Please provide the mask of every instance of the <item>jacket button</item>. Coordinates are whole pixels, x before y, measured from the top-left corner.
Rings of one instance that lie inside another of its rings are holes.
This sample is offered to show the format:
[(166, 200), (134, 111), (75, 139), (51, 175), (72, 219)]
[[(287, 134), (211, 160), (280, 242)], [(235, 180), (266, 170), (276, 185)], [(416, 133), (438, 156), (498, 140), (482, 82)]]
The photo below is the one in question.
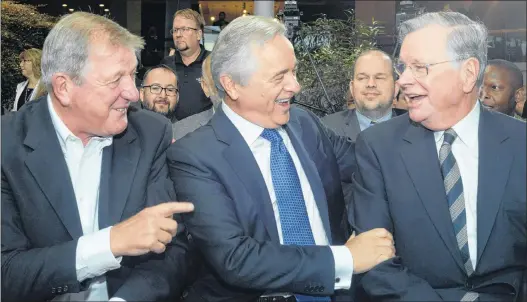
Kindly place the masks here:
[(335, 280), (335, 283), (339, 283), (341, 281), (340, 278), (337, 277)]

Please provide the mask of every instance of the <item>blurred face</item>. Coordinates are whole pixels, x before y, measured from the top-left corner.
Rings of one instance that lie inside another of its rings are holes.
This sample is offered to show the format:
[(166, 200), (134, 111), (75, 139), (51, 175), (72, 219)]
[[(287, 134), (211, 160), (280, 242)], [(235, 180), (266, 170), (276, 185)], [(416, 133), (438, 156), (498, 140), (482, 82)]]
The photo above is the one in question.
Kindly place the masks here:
[(524, 108), (525, 103), (527, 98), (527, 86), (523, 86), (523, 87), (517, 90), (515, 94), (515, 103), (516, 101), (515, 110), (516, 114), (525, 118), (525, 116), (523, 116)]
[(428, 74), (417, 78), (410, 68), (417, 70), (426, 70), (425, 64), (431, 64), (453, 60), (447, 54), (446, 48), (449, 29), (438, 25), (432, 25), (408, 34), (405, 38), (401, 46), (399, 62), (406, 64), (406, 68), (397, 82), (401, 90), (407, 97), (409, 114), (411, 119), (434, 131), (445, 130), (454, 125), (470, 112), (475, 102), (477, 92), (475, 86), (479, 65), (474, 58), (459, 62), (460, 67), (456, 67), (453, 63), (449, 62), (432, 65), (428, 67)]
[(177, 16), (173, 22), (173, 38), (176, 48), (181, 52), (187, 52), (185, 51), (194, 52), (200, 48), (199, 43), (202, 33), (195, 21), (191, 19), (188, 19), (182, 16)]
[(225, 18), (225, 13), (219, 13), (219, 20), (224, 20)]
[(497, 66), (488, 66), (485, 71), (483, 84), (480, 90), (480, 99), (484, 106), (488, 108), (511, 116), (513, 113), (515, 102), (514, 103), (515, 92), (512, 86), (512, 80), (508, 71), (504, 68)]
[(107, 43), (91, 43), (90, 52), (82, 80), (82, 84), (78, 86), (73, 84), (67, 93), (69, 110), (65, 111), (70, 117), (73, 134), (84, 137), (117, 135), (125, 130), (127, 126), (127, 112), (130, 102), (137, 101), (139, 96), (138, 91), (135, 86), (135, 75), (137, 63), (135, 53), (129, 48), (112, 46)]
[(140, 91), (140, 98), (144, 105), (150, 110), (167, 116), (174, 112), (178, 99), (179, 95), (177, 91), (177, 80), (175, 74), (163, 68), (158, 68), (150, 71)]
[(371, 118), (377, 119), (385, 115), (391, 108), (394, 96), (394, 82), (392, 70), (392, 63), (390, 59), (382, 53), (378, 52), (372, 52), (360, 57), (356, 63), (353, 79), (350, 83), (350, 88), (356, 104), (356, 108), (363, 114)]
[(249, 80), (249, 82), (245, 87), (234, 83), (232, 87), (226, 88), (227, 94), (226, 103), (236, 112), (247, 120), (264, 128), (276, 128), (286, 124), (289, 120), (290, 100), (300, 90), (300, 86), (296, 78), (296, 60), (293, 47), (286, 37), (279, 35), (265, 43), (263, 47), (256, 47), (252, 49), (258, 67)]
[(21, 60), (20, 58), (20, 67), (22, 75), (27, 78), (33, 76), (33, 69), (32, 62), (24, 57), (23, 56)]

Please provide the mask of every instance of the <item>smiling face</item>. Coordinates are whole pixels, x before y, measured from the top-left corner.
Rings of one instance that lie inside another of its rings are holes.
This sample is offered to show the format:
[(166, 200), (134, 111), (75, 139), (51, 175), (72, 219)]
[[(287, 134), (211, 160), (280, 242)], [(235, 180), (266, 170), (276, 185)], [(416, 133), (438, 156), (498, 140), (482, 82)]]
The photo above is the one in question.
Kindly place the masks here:
[(354, 98), (357, 109), (362, 113), (370, 118), (377, 119), (385, 115), (390, 109), (393, 101), (395, 88), (392, 68), (392, 63), (389, 57), (378, 51), (373, 51), (361, 56), (360, 56), (355, 65), (353, 79), (350, 83), (350, 89)]
[(281, 35), (278, 35), (265, 43), (262, 47), (256, 46), (252, 48), (254, 58), (257, 62), (257, 70), (253, 73), (246, 86), (242, 86), (223, 77), (222, 82), (227, 94), (225, 101), (234, 111), (247, 120), (264, 128), (276, 128), (286, 124), (289, 120), (290, 100), (300, 90), (300, 86), (296, 78), (296, 59), (293, 47), (287, 38)]
[[(66, 116), (65, 123), (72, 132), (84, 141), (94, 136), (100, 136), (104, 137), (117, 135), (125, 130), (127, 126), (127, 112), (130, 102), (137, 101), (139, 96), (138, 91), (135, 86), (135, 74), (137, 63), (136, 56), (131, 49), (120, 46), (113, 46), (108, 43), (91, 43), (87, 63), (82, 78), (82, 83), (76, 86), (70, 78), (58, 85), (67, 85), (66, 89), (60, 96), (60, 103), (67, 108), (62, 109), (62, 114)], [(55, 89), (65, 90), (60, 87)]]
[(172, 93), (167, 94), (167, 89), (162, 89), (159, 94), (154, 93), (151, 91), (157, 91), (156, 87), (165, 88), (169, 88), (177, 89), (177, 82), (176, 75), (172, 72), (163, 68), (157, 68), (150, 71), (147, 76), (143, 84), (145, 87), (141, 88), (140, 93), (141, 100), (148, 109), (161, 114), (168, 116), (173, 113), (177, 104), (179, 94), (172, 95)]
[[(402, 43), (399, 61), (406, 64), (406, 68), (397, 81), (400, 88), (407, 98), (409, 115), (412, 120), (422, 124), (427, 128), (435, 131), (448, 129), (454, 125), (470, 112), (476, 102), (477, 92), (475, 85), (480, 64), (473, 58), (458, 62), (459, 66), (454, 65), (451, 60), (447, 52), (447, 39), (451, 29), (437, 25), (430, 25), (407, 35)], [(415, 77), (409, 66), (416, 68), (424, 68), (425, 64), (433, 64), (440, 62), (447, 62), (428, 66), (428, 74), (422, 77)]]
[(512, 85), (513, 79), (507, 69), (496, 65), (488, 65), (485, 71), (483, 84), (480, 90), (480, 99), (485, 107), (509, 115), (513, 115), (515, 103), (515, 91)]

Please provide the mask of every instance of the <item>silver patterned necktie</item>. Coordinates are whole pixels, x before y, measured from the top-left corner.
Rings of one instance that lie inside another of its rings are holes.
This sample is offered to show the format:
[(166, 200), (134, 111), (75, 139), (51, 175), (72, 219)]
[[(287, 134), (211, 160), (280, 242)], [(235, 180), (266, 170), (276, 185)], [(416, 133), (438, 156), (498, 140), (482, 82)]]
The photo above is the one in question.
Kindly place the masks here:
[[(454, 231), (456, 236), (457, 244), (468, 276), (470, 276), (474, 271), (469, 252), (467, 229), (465, 205), (463, 185), (458, 165), (452, 151), (452, 145), (457, 136), (456, 132), (450, 128), (444, 132), (444, 137), (442, 145), (439, 152), (439, 158), (449, 209)], [(468, 292), (462, 297), (461, 301), (476, 301), (479, 294), (472, 292)]]

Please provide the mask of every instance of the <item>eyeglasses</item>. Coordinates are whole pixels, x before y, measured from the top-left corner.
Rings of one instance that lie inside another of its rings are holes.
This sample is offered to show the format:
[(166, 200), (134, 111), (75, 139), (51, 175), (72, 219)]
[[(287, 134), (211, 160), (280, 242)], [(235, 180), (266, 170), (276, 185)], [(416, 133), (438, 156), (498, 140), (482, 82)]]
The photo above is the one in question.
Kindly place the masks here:
[(463, 58), (461, 59), (451, 60), (433, 63), (425, 64), (416, 63), (408, 65), (408, 66), (404, 63), (398, 61), (398, 62), (394, 64), (394, 69), (398, 76), (401, 76), (404, 72), (407, 66), (408, 67), (409, 67), (412, 73), (415, 78), (421, 78), (427, 76), (429, 72), (429, 68), (436, 65), (451, 62), (457, 62), (465, 60), (467, 58)]
[(157, 95), (162, 93), (163, 90), (165, 90), (166, 95), (169, 96), (176, 96), (178, 93), (178, 88), (172, 87), (168, 87), (164, 88), (158, 85), (151, 85), (147, 86), (142, 86), (142, 88), (149, 88), (150, 92)]
[(181, 28), (172, 28), (170, 31), (171, 35), (172, 34), (180, 32), (184, 34), (188, 33), (192, 30), (198, 31), (197, 30), (199, 29), (188, 27), (183, 27)]

